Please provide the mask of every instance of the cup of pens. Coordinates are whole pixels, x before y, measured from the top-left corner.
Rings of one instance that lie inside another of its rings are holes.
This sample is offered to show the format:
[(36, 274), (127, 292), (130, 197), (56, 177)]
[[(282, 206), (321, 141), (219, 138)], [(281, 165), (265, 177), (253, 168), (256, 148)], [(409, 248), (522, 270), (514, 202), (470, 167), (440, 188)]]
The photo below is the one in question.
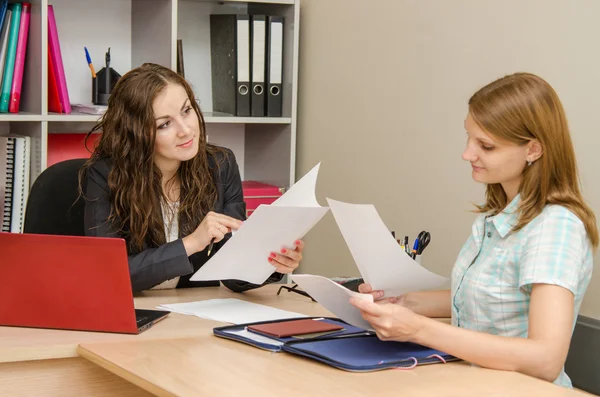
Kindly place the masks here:
[(421, 264), (421, 260), (423, 252), (430, 242), (431, 236), (429, 232), (425, 231), (421, 231), (418, 235), (411, 247), (408, 235), (403, 237), (405, 238), (396, 240), (401, 247), (406, 253), (408, 255), (418, 263)]
[(121, 75), (114, 70), (110, 65), (110, 47), (105, 55), (105, 67), (101, 68), (97, 74), (94, 69), (91, 57), (86, 47), (84, 47), (87, 61), (92, 75), (92, 103), (96, 105), (108, 105), (108, 100), (113, 89), (118, 80), (120, 79)]

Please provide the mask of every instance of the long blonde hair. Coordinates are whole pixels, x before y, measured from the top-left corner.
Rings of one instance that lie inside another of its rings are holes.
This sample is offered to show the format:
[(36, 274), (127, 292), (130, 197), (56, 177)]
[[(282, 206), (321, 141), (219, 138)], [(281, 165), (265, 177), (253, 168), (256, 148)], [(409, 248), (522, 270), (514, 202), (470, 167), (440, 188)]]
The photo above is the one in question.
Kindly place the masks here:
[[(470, 114), (479, 126), (494, 137), (520, 145), (524, 145), (533, 140), (539, 141), (542, 147), (542, 156), (524, 170), (519, 192), (521, 197), (518, 222), (512, 231), (518, 231), (542, 212), (546, 204), (555, 204), (563, 206), (570, 210), (584, 223), (587, 233), (594, 248), (598, 246), (599, 239), (595, 215), (589, 206), (585, 203), (581, 194), (574, 150), (569, 131), (564, 109), (554, 89), (543, 79), (535, 75), (527, 73), (517, 73), (500, 78), (477, 91), (468, 101)], [(488, 184), (486, 188), (486, 202), (476, 210), (482, 213), (490, 212), (496, 214), (502, 211), (507, 204), (507, 197), (500, 184)]]

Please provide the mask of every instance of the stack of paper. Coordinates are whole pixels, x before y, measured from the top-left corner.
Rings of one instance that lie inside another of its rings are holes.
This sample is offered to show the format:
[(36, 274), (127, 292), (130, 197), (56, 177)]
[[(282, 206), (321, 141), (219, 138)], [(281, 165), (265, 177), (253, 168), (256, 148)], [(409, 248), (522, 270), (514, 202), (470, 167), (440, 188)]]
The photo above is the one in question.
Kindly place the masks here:
[[(373, 205), (350, 204), (327, 199), (330, 208), (362, 276), (375, 290), (383, 290), (386, 297), (397, 296), (408, 292), (430, 289), (441, 286), (447, 279), (431, 272), (423, 267), (404, 252), (390, 233)], [(313, 275), (292, 275), (292, 279), (304, 290), (323, 306), (340, 318), (355, 326), (370, 328), (357, 309), (349, 303), (349, 296), (358, 296), (364, 299), (372, 299), (371, 295), (355, 293), (324, 277)], [(347, 290), (345, 296), (339, 289)]]
[(174, 304), (164, 304), (157, 307), (158, 308), (181, 314), (192, 315), (211, 320), (236, 324), (264, 321), (269, 321), (290, 318), (308, 317), (302, 314), (278, 309), (268, 306), (253, 303), (236, 299), (216, 299)]
[(321, 207), (318, 203), (315, 196), (315, 190), (320, 162), (313, 169), (297, 182), (283, 195), (271, 205), (260, 205), (253, 213), (244, 224), (212, 258), (207, 262), (191, 277), (191, 281), (202, 281), (235, 279), (242, 280), (257, 284), (263, 284), (276, 269), (267, 261), (271, 252), (279, 252), (282, 247), (293, 247), (294, 241), (303, 237), (328, 211), (328, 207)]

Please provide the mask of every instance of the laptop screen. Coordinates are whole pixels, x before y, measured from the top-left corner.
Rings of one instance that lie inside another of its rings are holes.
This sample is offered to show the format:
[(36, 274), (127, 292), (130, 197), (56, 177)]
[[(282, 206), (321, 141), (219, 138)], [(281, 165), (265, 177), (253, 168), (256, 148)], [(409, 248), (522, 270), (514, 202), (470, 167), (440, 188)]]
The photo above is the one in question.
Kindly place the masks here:
[(115, 332), (137, 333), (132, 292), (125, 243), (123, 239), (109, 238), (0, 233), (0, 325)]

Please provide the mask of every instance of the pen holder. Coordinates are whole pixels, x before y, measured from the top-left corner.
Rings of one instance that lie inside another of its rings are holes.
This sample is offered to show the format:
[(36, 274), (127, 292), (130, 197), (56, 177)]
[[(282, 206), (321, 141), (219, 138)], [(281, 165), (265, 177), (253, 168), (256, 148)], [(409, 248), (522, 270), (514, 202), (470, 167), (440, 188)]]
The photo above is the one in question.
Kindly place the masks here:
[(111, 93), (116, 83), (120, 78), (122, 76), (113, 69), (109, 67), (110, 68), (102, 68), (97, 74), (96, 78), (92, 78), (92, 103), (96, 105), (108, 105), (108, 101)]

